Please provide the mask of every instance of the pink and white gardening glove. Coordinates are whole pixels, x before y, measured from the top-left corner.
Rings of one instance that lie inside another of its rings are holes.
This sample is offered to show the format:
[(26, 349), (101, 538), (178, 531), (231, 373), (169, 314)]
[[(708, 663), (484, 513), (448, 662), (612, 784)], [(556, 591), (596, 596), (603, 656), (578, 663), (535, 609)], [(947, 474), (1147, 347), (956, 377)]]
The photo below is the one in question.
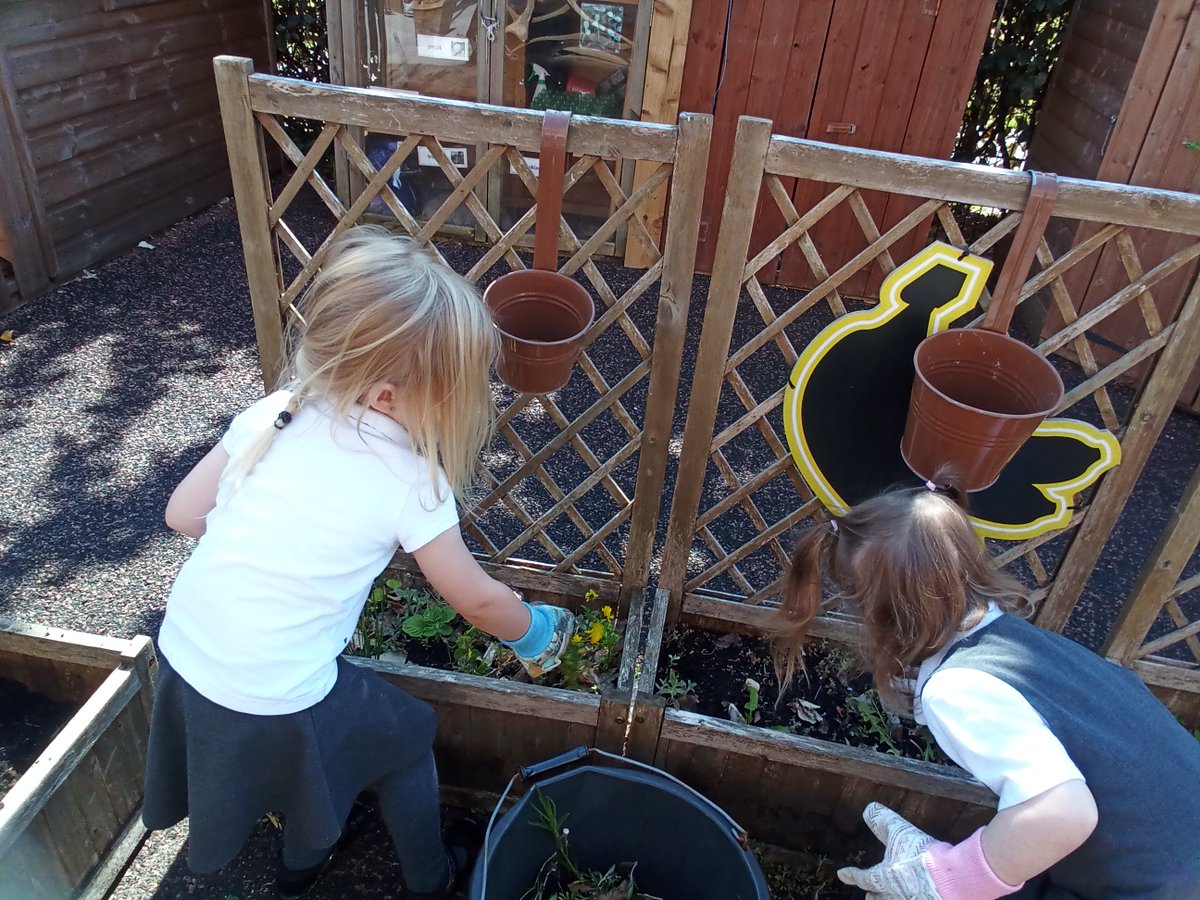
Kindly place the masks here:
[(869, 900), (991, 900), (1013, 893), (1023, 885), (1009, 885), (994, 874), (983, 855), (981, 843), (982, 828), (957, 846), (939, 842), (887, 807), (873, 801), (865, 809), (862, 817), (872, 832), (885, 846), (883, 862), (866, 869), (848, 867), (837, 871), (838, 878), (844, 883), (867, 890)]

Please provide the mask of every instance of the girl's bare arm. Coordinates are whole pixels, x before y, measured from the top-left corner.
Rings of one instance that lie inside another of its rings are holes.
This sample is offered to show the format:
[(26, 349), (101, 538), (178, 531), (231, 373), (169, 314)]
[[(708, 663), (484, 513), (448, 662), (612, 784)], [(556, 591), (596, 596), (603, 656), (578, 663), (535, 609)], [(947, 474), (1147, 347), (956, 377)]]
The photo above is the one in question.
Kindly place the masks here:
[(1072, 780), (1063, 783), (1023, 802), (1000, 811), (985, 828), (982, 835), (982, 848), (987, 861), (998, 878), (1010, 884), (1017, 884), (1041, 873), (1079, 847), (1092, 833), (1099, 818), (1092, 794), (1083, 780)]
[(529, 631), (531, 619), (529, 612), (508, 587), (488, 576), (466, 547), (458, 527), (449, 529), (414, 552), (414, 557), (421, 571), (433, 587), (453, 608), (473, 625), (504, 641), (516, 641)]
[(165, 513), (165, 522), (171, 529), (194, 538), (202, 537), (206, 529), (205, 516), (214, 509), (219, 479), (229, 460), (229, 455), (218, 443), (196, 464), (175, 489), (168, 501)]

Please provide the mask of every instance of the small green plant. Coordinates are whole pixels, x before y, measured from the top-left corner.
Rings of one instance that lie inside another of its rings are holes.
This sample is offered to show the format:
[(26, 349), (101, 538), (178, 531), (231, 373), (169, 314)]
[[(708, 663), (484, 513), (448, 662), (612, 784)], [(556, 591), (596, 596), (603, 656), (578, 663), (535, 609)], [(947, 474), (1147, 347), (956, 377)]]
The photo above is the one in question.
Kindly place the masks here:
[(665, 698), (674, 708), (679, 709), (684, 699), (695, 691), (696, 685), (694, 681), (682, 678), (676, 669), (672, 667), (668, 671), (667, 676), (659, 681), (657, 688), (659, 694)]
[(472, 626), (455, 636), (451, 646), (451, 656), (456, 670), (468, 674), (484, 676), (494, 674), (501, 662), (507, 662), (514, 657), (510, 651), (506, 650), (500, 643), (476, 627)]
[[(573, 690), (599, 690), (615, 671), (619, 658), (623, 635), (617, 624), (612, 606), (604, 605), (598, 609), (586, 604), (576, 614), (575, 632), (561, 658), (559, 673), (563, 685)], [(590, 605), (600, 598), (594, 591), (588, 590), (583, 599)]]
[(399, 587), (401, 583), (390, 580), (377, 580), (370, 591), (349, 646), (349, 652), (353, 655), (378, 659), (384, 653), (394, 650), (396, 645), (396, 636), (391, 614), (392, 605), (389, 595), (392, 585)]
[(1200, 742), (1200, 728), (1192, 730), (1191, 734)]
[(858, 695), (847, 698), (848, 703), (855, 715), (861, 736), (883, 747), (888, 754), (903, 755), (895, 740), (894, 735), (900, 724), (898, 717), (884, 706), (877, 692), (872, 688)]
[(401, 624), (402, 631), (411, 637), (424, 641), (449, 638), (454, 633), (450, 623), (457, 617), (457, 613), (446, 603), (432, 603), (417, 611), (406, 615)]
[(758, 719), (758, 711), (761, 704), (761, 687), (759, 682), (751, 678), (746, 678), (744, 684), (747, 690), (748, 694), (747, 700), (744, 706), (744, 713), (746, 721), (752, 723)]
[(582, 870), (575, 858), (570, 841), (570, 831), (566, 824), (568, 815), (560, 815), (552, 798), (535, 787), (538, 817), (533, 824), (551, 834), (554, 842), (554, 852), (543, 864), (532, 886), (520, 900), (613, 900), (662, 900), (638, 890), (633, 875), (637, 862), (614, 864), (603, 872)]

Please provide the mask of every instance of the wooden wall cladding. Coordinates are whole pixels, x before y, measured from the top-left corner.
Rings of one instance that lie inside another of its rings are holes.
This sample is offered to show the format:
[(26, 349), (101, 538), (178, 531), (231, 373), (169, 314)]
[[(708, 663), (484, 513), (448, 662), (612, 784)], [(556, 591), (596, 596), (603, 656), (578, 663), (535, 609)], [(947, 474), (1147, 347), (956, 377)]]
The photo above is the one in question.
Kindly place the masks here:
[[(0, 88), (9, 116), (16, 165), (0, 170), (0, 181), (22, 181), (43, 267), (51, 280), (61, 279), (137, 243), (142, 238), (231, 193), (211, 62), (214, 55), (233, 51), (269, 64), (267, 11), (261, 0), (153, 0), (136, 4), (91, 0), (10, 0), (0, 6)], [(15, 251), (11, 260), (18, 275), (32, 262)]]
[[(775, 133), (853, 147), (892, 151), (934, 158), (950, 158), (995, 3), (955, 0), (897, 3), (886, 0), (749, 0), (730, 5), (726, 0), (694, 0), (679, 109), (714, 113), (714, 129), (697, 266), (711, 272), (738, 116), (747, 115), (772, 119)], [(849, 260), (871, 242), (849, 212), (843, 209), (814, 229), (813, 238), (823, 259), (833, 267)], [(758, 275), (761, 281), (808, 288), (820, 281), (795, 247)], [(884, 230), (914, 209), (908, 199), (875, 191), (864, 198)], [(752, 256), (783, 229), (782, 217), (769, 198), (761, 198), (751, 248)], [(800, 210), (811, 208), (824, 196), (822, 186), (788, 181), (784, 185)], [(878, 287), (878, 277), (864, 273), (844, 290), (865, 295)], [(897, 248), (897, 257), (907, 257), (920, 248), (914, 236), (909, 252)]]
[[(1196, 123), (1200, 121), (1200, 6), (1191, 0), (1132, 3), (1121, 0), (1078, 0), (1031, 146), (1030, 167), (1082, 178), (1194, 193), (1200, 192), (1200, 152), (1185, 143), (1197, 141)], [(1073, 270), (1064, 283), (1079, 316), (1170, 256), (1183, 246), (1175, 236), (1136, 228), (1123, 247), (1107, 247)], [(1092, 354), (1103, 365), (1158, 331), (1176, 316), (1199, 263), (1194, 261), (1140, 296), (1136, 302), (1088, 333)], [(1095, 225), (1059, 220), (1047, 237), (1054, 253), (1084, 243), (1096, 233)], [(1181, 393), (1180, 406), (1200, 412), (1200, 365)], [(1032, 319), (1030, 325), (1048, 335), (1062, 325), (1061, 313), (1050, 307), (1043, 320)], [(1131, 369), (1130, 379), (1141, 382), (1149, 371), (1145, 365)]]

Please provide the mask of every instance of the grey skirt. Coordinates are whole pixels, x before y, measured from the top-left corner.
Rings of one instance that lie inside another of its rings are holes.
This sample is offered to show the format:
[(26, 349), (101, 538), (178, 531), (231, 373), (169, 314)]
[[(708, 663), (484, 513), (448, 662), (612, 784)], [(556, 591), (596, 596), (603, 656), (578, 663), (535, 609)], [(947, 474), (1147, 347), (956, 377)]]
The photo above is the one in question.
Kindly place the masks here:
[(337, 839), (356, 796), (369, 785), (391, 772), (413, 765), (431, 753), (437, 718), (430, 706), (410, 696), (373, 673), (339, 658), (336, 685), (322, 701), (298, 713), (268, 716), (235, 712), (206, 699), (179, 676), (162, 655), (148, 750), (143, 818), (146, 828), (161, 830), (189, 817), (188, 868), (197, 873), (213, 872), (235, 858), (258, 820), (269, 811), (283, 814), (290, 842), (317, 849), (331, 846)]

